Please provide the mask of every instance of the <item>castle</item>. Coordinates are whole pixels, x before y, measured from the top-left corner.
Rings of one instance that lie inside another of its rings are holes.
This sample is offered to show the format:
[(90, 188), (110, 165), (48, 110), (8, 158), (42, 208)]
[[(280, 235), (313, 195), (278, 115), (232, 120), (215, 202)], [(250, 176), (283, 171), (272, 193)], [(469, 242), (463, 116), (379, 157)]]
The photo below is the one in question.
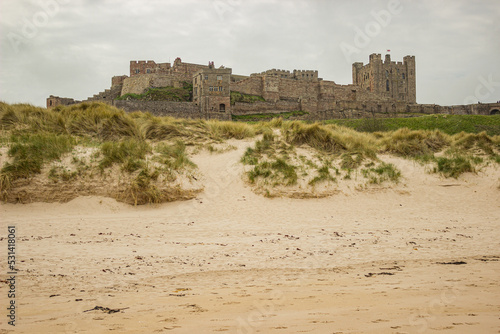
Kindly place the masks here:
[[(353, 84), (343, 85), (320, 78), (316, 70), (292, 70), (273, 69), (247, 76), (233, 74), (232, 69), (221, 66), (216, 68), (213, 62), (203, 65), (182, 62), (180, 58), (175, 59), (174, 63), (157, 63), (151, 60), (145, 61), (130, 61), (130, 75), (114, 76), (111, 81), (111, 88), (82, 101), (54, 96), (47, 97), (47, 108), (84, 102), (98, 101), (110, 104), (129, 112), (141, 110), (160, 116), (164, 115), (189, 118), (221, 119), (230, 120), (234, 116), (260, 114), (276, 114), (293, 111), (303, 111), (301, 119), (318, 120), (338, 118), (387, 117), (410, 115), (415, 113), (482, 114), (498, 113), (499, 106), (495, 104), (479, 104), (445, 107), (437, 105), (416, 104), (416, 72), (414, 56), (405, 56), (402, 62), (392, 61), (388, 53), (383, 62), (381, 54), (370, 54), (368, 64), (357, 62), (352, 65)], [(183, 102), (119, 98), (127, 95), (142, 94), (151, 88), (173, 87), (181, 88), (192, 84), (192, 100)], [(232, 93), (253, 97), (250, 102), (236, 101), (231, 100)]]

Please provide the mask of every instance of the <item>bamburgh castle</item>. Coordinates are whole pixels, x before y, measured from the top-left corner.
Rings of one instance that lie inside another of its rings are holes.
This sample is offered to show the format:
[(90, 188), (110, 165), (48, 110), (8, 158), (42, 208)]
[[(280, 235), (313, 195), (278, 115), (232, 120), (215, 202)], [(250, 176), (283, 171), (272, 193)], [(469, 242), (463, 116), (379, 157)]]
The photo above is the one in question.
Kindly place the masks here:
[[(129, 112), (136, 111), (148, 111), (155, 115), (191, 118), (220, 119), (230, 120), (239, 116), (257, 114), (279, 114), (285, 112), (300, 111), (299, 119), (318, 120), (338, 118), (389, 117), (413, 115), (417, 113), (432, 114), (436, 113), (459, 114), (488, 114), (499, 113), (499, 104), (478, 104), (454, 106), (425, 105), (416, 103), (416, 69), (414, 56), (405, 56), (402, 61), (392, 61), (390, 55), (370, 54), (368, 65), (357, 61), (352, 66), (353, 84), (343, 85), (322, 79), (315, 70), (288, 70), (273, 69), (247, 76), (233, 74), (232, 69), (221, 66), (217, 68), (212, 61), (205, 65), (185, 63), (178, 57), (173, 63), (157, 63), (153, 61), (130, 61), (130, 75), (116, 76), (111, 79), (111, 88), (83, 101), (51, 96), (47, 99), (47, 108), (84, 102), (98, 101), (110, 104)], [(147, 92), (154, 88), (189, 89), (189, 98), (182, 101), (173, 101), (169, 98), (161, 99), (149, 99), (144, 97)]]

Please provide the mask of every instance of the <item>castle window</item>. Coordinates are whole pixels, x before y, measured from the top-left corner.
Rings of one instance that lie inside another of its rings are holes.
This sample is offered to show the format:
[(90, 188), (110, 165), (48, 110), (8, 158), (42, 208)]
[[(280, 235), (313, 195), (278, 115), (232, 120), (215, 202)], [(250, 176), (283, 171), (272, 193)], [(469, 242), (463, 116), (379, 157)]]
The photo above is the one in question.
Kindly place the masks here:
[(222, 92), (223, 91), (223, 87), (221, 86), (219, 86), (219, 91)]
[(222, 75), (217, 75), (217, 80), (221, 81), (222, 79)]
[(389, 74), (389, 73), (386, 69), (386, 78), (388, 78)]
[(197, 93), (198, 88), (196, 86), (194, 89), (194, 95), (197, 95), (198, 91)]
[(147, 73), (151, 73), (150, 69), (147, 69), (146, 71)]
[(225, 112), (225, 104), (220, 104), (219, 107), (219, 111), (221, 112)]
[(405, 73), (402, 74), (402, 78), (404, 81), (405, 77)]
[(386, 80), (386, 91), (389, 91), (390, 90), (389, 81), (390, 80)]
[(213, 86), (210, 86), (209, 89), (209, 91), (213, 91)]
[(208, 75), (205, 75), (205, 80), (208, 80)]
[(138, 74), (140, 73), (140, 70), (139, 69), (135, 69), (135, 73)]
[(197, 84), (197, 78), (195, 78), (195, 84)]

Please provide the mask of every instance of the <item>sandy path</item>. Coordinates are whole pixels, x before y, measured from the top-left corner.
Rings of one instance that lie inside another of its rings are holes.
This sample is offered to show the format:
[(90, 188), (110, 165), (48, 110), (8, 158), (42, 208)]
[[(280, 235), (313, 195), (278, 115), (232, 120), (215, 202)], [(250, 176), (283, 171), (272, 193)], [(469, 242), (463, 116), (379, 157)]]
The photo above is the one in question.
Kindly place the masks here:
[[(208, 333), (217, 332), (240, 333), (442, 333), (500, 333), (500, 231), (500, 192), (498, 188), (499, 170), (491, 168), (478, 175), (468, 175), (458, 180), (447, 180), (424, 172), (420, 166), (398, 158), (384, 157), (398, 166), (406, 177), (403, 184), (392, 189), (362, 192), (346, 189), (341, 194), (321, 199), (270, 199), (255, 195), (241, 179), (242, 168), (238, 161), (249, 142), (233, 141), (239, 149), (217, 155), (202, 153), (193, 158), (204, 175), (205, 192), (193, 200), (150, 207), (130, 207), (105, 198), (80, 198), (65, 204), (0, 205), (2, 232), (9, 225), (16, 225), (17, 231), (19, 270), (18, 324), (15, 333), (103, 333), (112, 330), (121, 333)], [(84, 312), (97, 306), (128, 309), (110, 315), (98, 310)], [(7, 290), (3, 283), (0, 288), (3, 302)], [(453, 261), (465, 261), (462, 265), (440, 264)], [(1, 274), (6, 272), (6, 262), (2, 259)], [(2, 318), (2, 333), (9, 329)], [(6, 250), (6, 240), (2, 238), (1, 247)]]

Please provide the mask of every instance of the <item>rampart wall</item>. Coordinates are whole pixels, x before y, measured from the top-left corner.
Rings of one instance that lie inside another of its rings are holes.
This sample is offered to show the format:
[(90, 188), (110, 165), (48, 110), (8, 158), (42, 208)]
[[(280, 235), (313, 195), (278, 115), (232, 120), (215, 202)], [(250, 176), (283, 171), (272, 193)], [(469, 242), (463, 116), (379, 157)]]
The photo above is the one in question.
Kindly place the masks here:
[(129, 93), (136, 94), (141, 94), (149, 88), (154, 87), (164, 87), (168, 86), (180, 88), (183, 86), (183, 82), (191, 82), (192, 80), (191, 76), (187, 74), (183, 73), (176, 73), (174, 74), (148, 74), (142, 75), (126, 78), (123, 81), (123, 87), (121, 92), (121, 96)]
[(189, 102), (156, 101), (128, 100), (115, 100), (113, 103), (114, 106), (127, 112), (141, 111), (145, 112), (149, 112), (155, 116), (170, 116), (178, 118), (203, 119), (213, 119), (230, 120), (230, 114), (213, 112), (215, 113), (201, 113), (198, 106), (196, 104)]
[(276, 103), (270, 102), (257, 101), (253, 103), (246, 103), (236, 102), (231, 108), (231, 113), (238, 115), (250, 114), (269, 113), (281, 113), (283, 112), (300, 110), (300, 103), (296, 102), (288, 101), (277, 101)]

